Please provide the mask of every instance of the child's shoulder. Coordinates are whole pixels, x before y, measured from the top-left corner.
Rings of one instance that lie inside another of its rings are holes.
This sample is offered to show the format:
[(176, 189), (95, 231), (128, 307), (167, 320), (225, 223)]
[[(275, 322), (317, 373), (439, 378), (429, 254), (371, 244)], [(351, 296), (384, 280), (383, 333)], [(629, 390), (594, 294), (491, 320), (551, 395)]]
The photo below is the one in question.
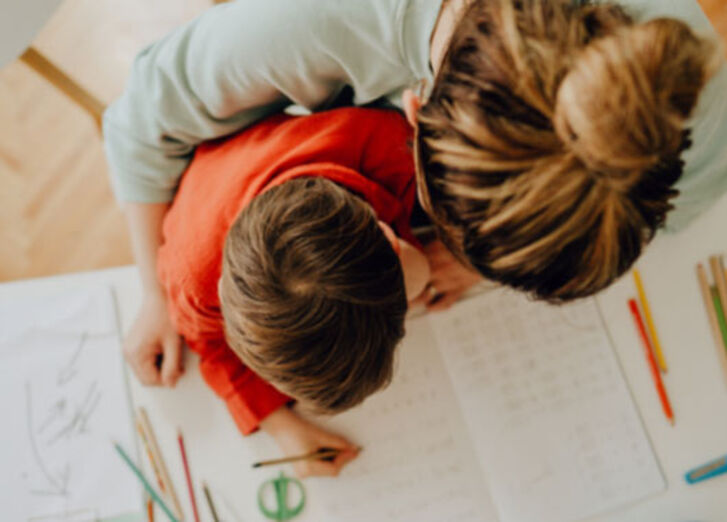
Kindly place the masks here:
[(393, 143), (402, 143), (411, 138), (412, 130), (403, 114), (395, 109), (363, 107), (343, 107), (313, 114), (300, 120), (299, 125), (309, 131), (317, 131), (326, 134), (331, 134), (343, 136), (345, 143), (352, 144), (356, 143), (365, 146), (383, 140)]

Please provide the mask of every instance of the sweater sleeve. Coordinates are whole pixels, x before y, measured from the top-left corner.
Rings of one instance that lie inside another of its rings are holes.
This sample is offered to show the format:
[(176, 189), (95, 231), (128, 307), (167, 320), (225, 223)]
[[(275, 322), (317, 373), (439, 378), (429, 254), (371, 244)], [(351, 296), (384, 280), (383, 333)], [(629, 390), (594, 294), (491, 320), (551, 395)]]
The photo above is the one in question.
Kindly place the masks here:
[[(404, 63), (399, 48), (403, 0), (340, 1), (336, 0), (278, 0), (269, 2), (242, 1), (225, 3), (209, 9), (196, 19), (143, 50), (136, 58), (124, 93), (108, 109), (104, 116), (105, 149), (111, 172), (114, 191), (119, 200), (145, 203), (166, 202), (172, 199), (182, 173), (199, 143), (235, 132), (293, 103), (313, 109), (323, 107), (336, 96), (345, 85), (351, 85), (356, 93), (355, 103), (366, 103), (415, 81), (411, 68)], [(437, 0), (427, 0), (427, 15), (431, 17)]]
[(235, 422), (242, 433), (247, 435), (255, 431), (261, 421), (274, 411), (292, 400), (277, 390), (245, 366), (222, 339), (217, 340), (187, 340), (188, 346), (200, 356), (200, 372), (205, 380), (218, 396), (224, 400)]

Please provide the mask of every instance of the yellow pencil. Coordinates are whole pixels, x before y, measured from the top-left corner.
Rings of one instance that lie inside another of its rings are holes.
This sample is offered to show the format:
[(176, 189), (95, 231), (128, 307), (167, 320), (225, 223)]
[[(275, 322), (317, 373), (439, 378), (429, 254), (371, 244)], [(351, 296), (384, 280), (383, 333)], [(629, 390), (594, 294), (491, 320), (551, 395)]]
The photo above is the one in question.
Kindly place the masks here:
[(644, 314), (656, 357), (659, 367), (663, 373), (666, 373), (668, 369), (665, 358), (663, 354), (649, 306), (640, 275), (637, 269), (634, 268), (633, 272), (633, 276), (636, 286), (641, 306)]

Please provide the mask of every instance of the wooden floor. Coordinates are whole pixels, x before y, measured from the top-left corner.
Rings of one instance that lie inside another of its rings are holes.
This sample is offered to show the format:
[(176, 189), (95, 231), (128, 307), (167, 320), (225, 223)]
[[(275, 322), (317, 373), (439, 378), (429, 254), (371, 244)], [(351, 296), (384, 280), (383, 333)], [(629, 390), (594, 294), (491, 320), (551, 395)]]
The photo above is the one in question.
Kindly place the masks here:
[[(130, 263), (132, 259), (122, 216), (111, 195), (101, 141), (91, 119), (24, 65), (15, 62), (0, 71), (0, 233), (0, 281), (93, 269)], [(106, 103), (119, 95), (134, 55), (145, 45), (210, 7), (213, 0), (66, 0), (33, 44)], [(727, 0), (700, 0), (723, 37), (727, 41)]]

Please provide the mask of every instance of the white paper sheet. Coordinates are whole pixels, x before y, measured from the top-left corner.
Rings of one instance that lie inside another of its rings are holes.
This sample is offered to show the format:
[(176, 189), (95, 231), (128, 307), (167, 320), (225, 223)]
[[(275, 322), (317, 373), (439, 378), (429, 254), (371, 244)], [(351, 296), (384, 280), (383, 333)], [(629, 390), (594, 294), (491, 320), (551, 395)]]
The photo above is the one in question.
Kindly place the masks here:
[(663, 489), (665, 484), (593, 299), (561, 307), (532, 302), (510, 291), (497, 290), (463, 301), (446, 313), (430, 316), (440, 349), (448, 369), (502, 522), (563, 522), (577, 520), (626, 504)]
[(140, 487), (129, 470), (124, 468), (110, 441), (118, 441), (131, 453), (134, 449), (113, 298), (109, 288), (97, 287), (47, 297), (0, 303), (0, 410), (4, 416), (3, 443), (0, 447), (3, 481), (0, 491), (0, 519), (11, 521), (73, 522), (107, 517), (140, 510)]
[(322, 422), (363, 447), (361, 455), (345, 468), (337, 479), (308, 480), (309, 497), (324, 505), (328, 520), (352, 522), (391, 521), (403, 522), (482, 521), (496, 521), (496, 515), (477, 463), (467, 431), (440, 356), (433, 341), (433, 335), (425, 317), (408, 322), (406, 339), (398, 349), (396, 374), (389, 388), (371, 397), (360, 407)]

